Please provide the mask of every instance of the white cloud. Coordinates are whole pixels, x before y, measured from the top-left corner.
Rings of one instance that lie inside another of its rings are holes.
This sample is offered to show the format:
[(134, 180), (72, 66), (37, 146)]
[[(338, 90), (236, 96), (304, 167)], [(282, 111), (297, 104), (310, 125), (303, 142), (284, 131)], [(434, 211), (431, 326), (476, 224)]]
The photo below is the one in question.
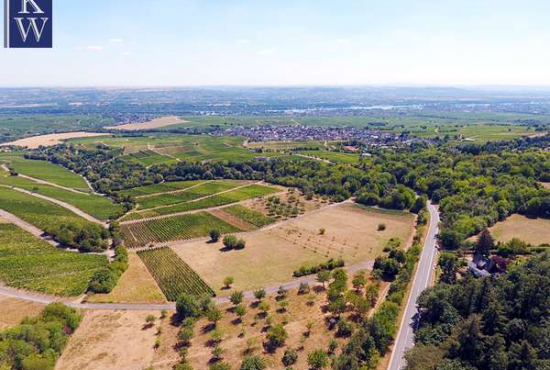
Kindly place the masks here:
[(349, 39), (345, 38), (341, 38), (336, 40), (338, 42), (336, 43), (343, 44), (349, 44), (352, 42)]
[(263, 49), (258, 51), (257, 54), (261, 56), (265, 56), (274, 54), (276, 53), (276, 49), (272, 48), (266, 48), (268, 49)]
[(236, 43), (243, 44), (249, 44), (250, 42), (250, 40), (246, 39), (240, 39), (236, 40), (238, 42)]
[(125, 57), (127, 57), (131, 56), (131, 53), (129, 52), (123, 52), (121, 55)]
[(122, 43), (123, 41), (123, 39), (119, 38), (111, 38), (109, 41), (112, 43)]
[(86, 50), (93, 52), (99, 52), (103, 51), (103, 46), (93, 45), (88, 45), (86, 48)]

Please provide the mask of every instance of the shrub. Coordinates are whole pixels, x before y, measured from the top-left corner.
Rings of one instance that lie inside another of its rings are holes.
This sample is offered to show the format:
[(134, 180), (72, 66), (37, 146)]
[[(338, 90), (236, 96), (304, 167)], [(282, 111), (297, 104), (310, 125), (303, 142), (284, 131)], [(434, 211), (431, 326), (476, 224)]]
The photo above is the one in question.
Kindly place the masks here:
[(288, 338), (288, 334), (282, 324), (277, 324), (270, 328), (267, 335), (268, 343), (268, 347), (272, 349), (278, 348), (283, 345)]
[(229, 276), (224, 278), (223, 283), (226, 289), (229, 289), (234, 282), (234, 278)]
[(294, 277), (300, 277), (313, 274), (316, 274), (322, 271), (331, 271), (337, 268), (345, 267), (345, 263), (343, 259), (330, 259), (326, 262), (315, 266), (302, 266), (297, 270), (293, 272)]
[(308, 354), (308, 364), (311, 368), (312, 369), (319, 370), (327, 367), (328, 365), (328, 353), (323, 350), (316, 350)]
[(266, 297), (266, 293), (264, 289), (261, 289), (254, 291), (254, 297), (258, 300), (260, 301)]
[(221, 232), (217, 229), (211, 229), (209, 233), (211, 241), (213, 242), (217, 242), (219, 239), (221, 235)]
[(95, 293), (108, 293), (112, 291), (116, 285), (118, 281), (118, 275), (110, 269), (103, 269), (94, 273), (89, 283), (89, 290)]
[(233, 303), (234, 305), (238, 305), (243, 302), (244, 296), (244, 295), (242, 291), (235, 291), (231, 293), (230, 298), (231, 303)]
[(386, 224), (384, 223), (380, 223), (378, 226), (378, 231), (382, 231), (386, 230)]
[(267, 365), (266, 365), (264, 360), (258, 356), (251, 356), (243, 359), (243, 361), (241, 365), (240, 370), (262, 370), (266, 369)]
[(296, 363), (298, 358), (298, 355), (296, 350), (292, 349), (287, 349), (284, 353), (283, 357), (282, 358), (282, 363), (287, 367)]

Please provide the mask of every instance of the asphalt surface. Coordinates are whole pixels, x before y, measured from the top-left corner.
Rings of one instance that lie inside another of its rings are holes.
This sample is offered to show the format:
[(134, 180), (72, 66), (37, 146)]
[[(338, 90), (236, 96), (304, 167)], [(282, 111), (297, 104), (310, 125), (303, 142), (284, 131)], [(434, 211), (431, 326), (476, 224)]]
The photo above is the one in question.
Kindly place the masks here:
[(388, 370), (400, 370), (404, 368), (406, 362), (404, 357), (406, 350), (414, 346), (414, 327), (418, 312), (416, 302), (421, 293), (433, 282), (434, 266), (436, 260), (437, 246), (436, 236), (439, 232), (439, 213), (435, 206), (429, 203), (428, 208), (430, 219), (429, 228), (420, 259), (417, 272), (414, 278), (410, 296), (407, 302), (404, 316), (399, 328)]

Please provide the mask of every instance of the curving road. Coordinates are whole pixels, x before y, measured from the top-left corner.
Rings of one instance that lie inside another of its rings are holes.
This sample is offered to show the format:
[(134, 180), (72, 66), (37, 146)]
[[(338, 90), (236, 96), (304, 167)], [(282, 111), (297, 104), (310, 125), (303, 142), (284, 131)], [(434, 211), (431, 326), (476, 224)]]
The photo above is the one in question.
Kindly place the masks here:
[(389, 365), (387, 370), (401, 370), (405, 366), (406, 362), (404, 357), (406, 350), (414, 346), (414, 329), (415, 319), (418, 313), (416, 302), (422, 291), (429, 287), (433, 281), (434, 269), (434, 264), (436, 260), (437, 248), (437, 242), (436, 237), (439, 232), (439, 213), (436, 207), (432, 203), (428, 203), (428, 208), (430, 219), (429, 228), (413, 283), (410, 295), (406, 306), (404, 315), (398, 331)]

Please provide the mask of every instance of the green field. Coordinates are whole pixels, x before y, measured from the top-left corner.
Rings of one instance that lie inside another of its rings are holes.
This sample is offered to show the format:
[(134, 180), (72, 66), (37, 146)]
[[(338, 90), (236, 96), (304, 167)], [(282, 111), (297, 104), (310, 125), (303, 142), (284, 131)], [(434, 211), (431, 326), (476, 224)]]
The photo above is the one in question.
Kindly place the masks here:
[(236, 205), (222, 209), (224, 211), (237, 217), (244, 221), (253, 225), (257, 227), (262, 227), (275, 222), (275, 219), (266, 216), (260, 213), (247, 208), (240, 205)]
[(9, 188), (0, 187), (0, 208), (24, 220), (42, 230), (46, 230), (62, 225), (72, 224), (82, 226), (90, 223), (90, 222), (62, 207), (48, 201), (25, 194)]
[(157, 164), (164, 163), (173, 163), (177, 161), (176, 159), (165, 156), (154, 152), (150, 150), (144, 150), (121, 157), (126, 160), (131, 162), (140, 164), (146, 167)]
[(84, 194), (78, 193), (47, 185), (37, 183), (27, 179), (19, 177), (8, 176), (6, 177), (0, 177), (0, 185), (12, 186), (23, 189), (65, 202), (100, 220), (108, 220), (110, 216), (116, 216), (123, 212), (123, 208), (121, 204), (116, 204), (109, 198), (89, 193)]
[[(96, 145), (101, 142), (111, 147), (124, 149), (124, 154), (131, 154), (147, 150), (153, 145), (156, 152), (175, 157), (183, 161), (197, 162), (208, 161), (221, 161), (225, 160), (240, 161), (249, 160), (259, 156), (277, 156), (282, 155), (277, 153), (258, 154), (251, 150), (243, 147), (244, 138), (234, 137), (214, 137), (203, 135), (196, 135), (159, 134), (140, 137), (127, 137), (121, 136), (109, 138), (84, 138), (71, 140), (72, 143), (77, 143), (91, 147)], [(167, 161), (174, 160), (167, 157)]]
[(235, 188), (246, 183), (242, 183), (229, 181), (211, 181), (213, 182), (208, 182), (187, 190), (179, 191), (175, 193), (161, 194), (137, 199), (138, 204), (138, 208), (143, 210), (152, 208), (186, 202), (215, 194)]
[(68, 252), (58, 249), (11, 224), (0, 224), (0, 280), (8, 286), (62, 296), (77, 296), (84, 292), (93, 273), (99, 269), (107, 267), (108, 262), (105, 256), (83, 254)]
[(35, 136), (43, 134), (77, 131), (102, 127), (106, 125), (113, 124), (114, 120), (110, 118), (105, 118), (100, 115), (61, 115), (57, 114), (53, 115), (41, 114), (26, 115), (14, 114), (0, 117), (0, 142), (9, 142), (24, 137)]
[(229, 233), (241, 231), (235, 227), (206, 212), (198, 212), (200, 213), (189, 214), (121, 225), (126, 245), (131, 248), (140, 247), (153, 243), (190, 239), (207, 236), (212, 229), (217, 229), (222, 233)]
[(353, 164), (357, 164), (359, 162), (360, 156), (359, 154), (349, 153), (334, 152), (323, 150), (306, 150), (302, 151), (299, 151), (296, 153), (327, 160), (333, 163)]
[(140, 197), (168, 192), (176, 191), (184, 189), (206, 182), (202, 180), (196, 181), (187, 181), (167, 182), (139, 187), (134, 188), (127, 190), (119, 192), (124, 195), (135, 197)]
[(192, 211), (209, 208), (222, 206), (253, 198), (271, 194), (281, 191), (275, 188), (259, 185), (251, 185), (246, 187), (227, 192), (219, 195), (216, 195), (196, 201), (191, 201), (154, 209), (136, 213), (132, 213), (123, 218), (123, 221), (135, 219), (139, 219), (140, 214), (142, 218), (146, 218), (176, 213)]
[(87, 192), (91, 191), (84, 179), (80, 176), (70, 171), (59, 165), (56, 165), (45, 161), (29, 160), (17, 157), (12, 157), (9, 161), (9, 167), (14, 169), (16, 172), (35, 178), (66, 187), (76, 189)]
[(169, 248), (156, 249), (141, 251), (138, 254), (157, 283), (165, 295), (168, 301), (174, 302), (181, 293), (186, 293), (200, 297), (205, 296), (213, 296), (214, 292), (195, 271), (194, 271)]

